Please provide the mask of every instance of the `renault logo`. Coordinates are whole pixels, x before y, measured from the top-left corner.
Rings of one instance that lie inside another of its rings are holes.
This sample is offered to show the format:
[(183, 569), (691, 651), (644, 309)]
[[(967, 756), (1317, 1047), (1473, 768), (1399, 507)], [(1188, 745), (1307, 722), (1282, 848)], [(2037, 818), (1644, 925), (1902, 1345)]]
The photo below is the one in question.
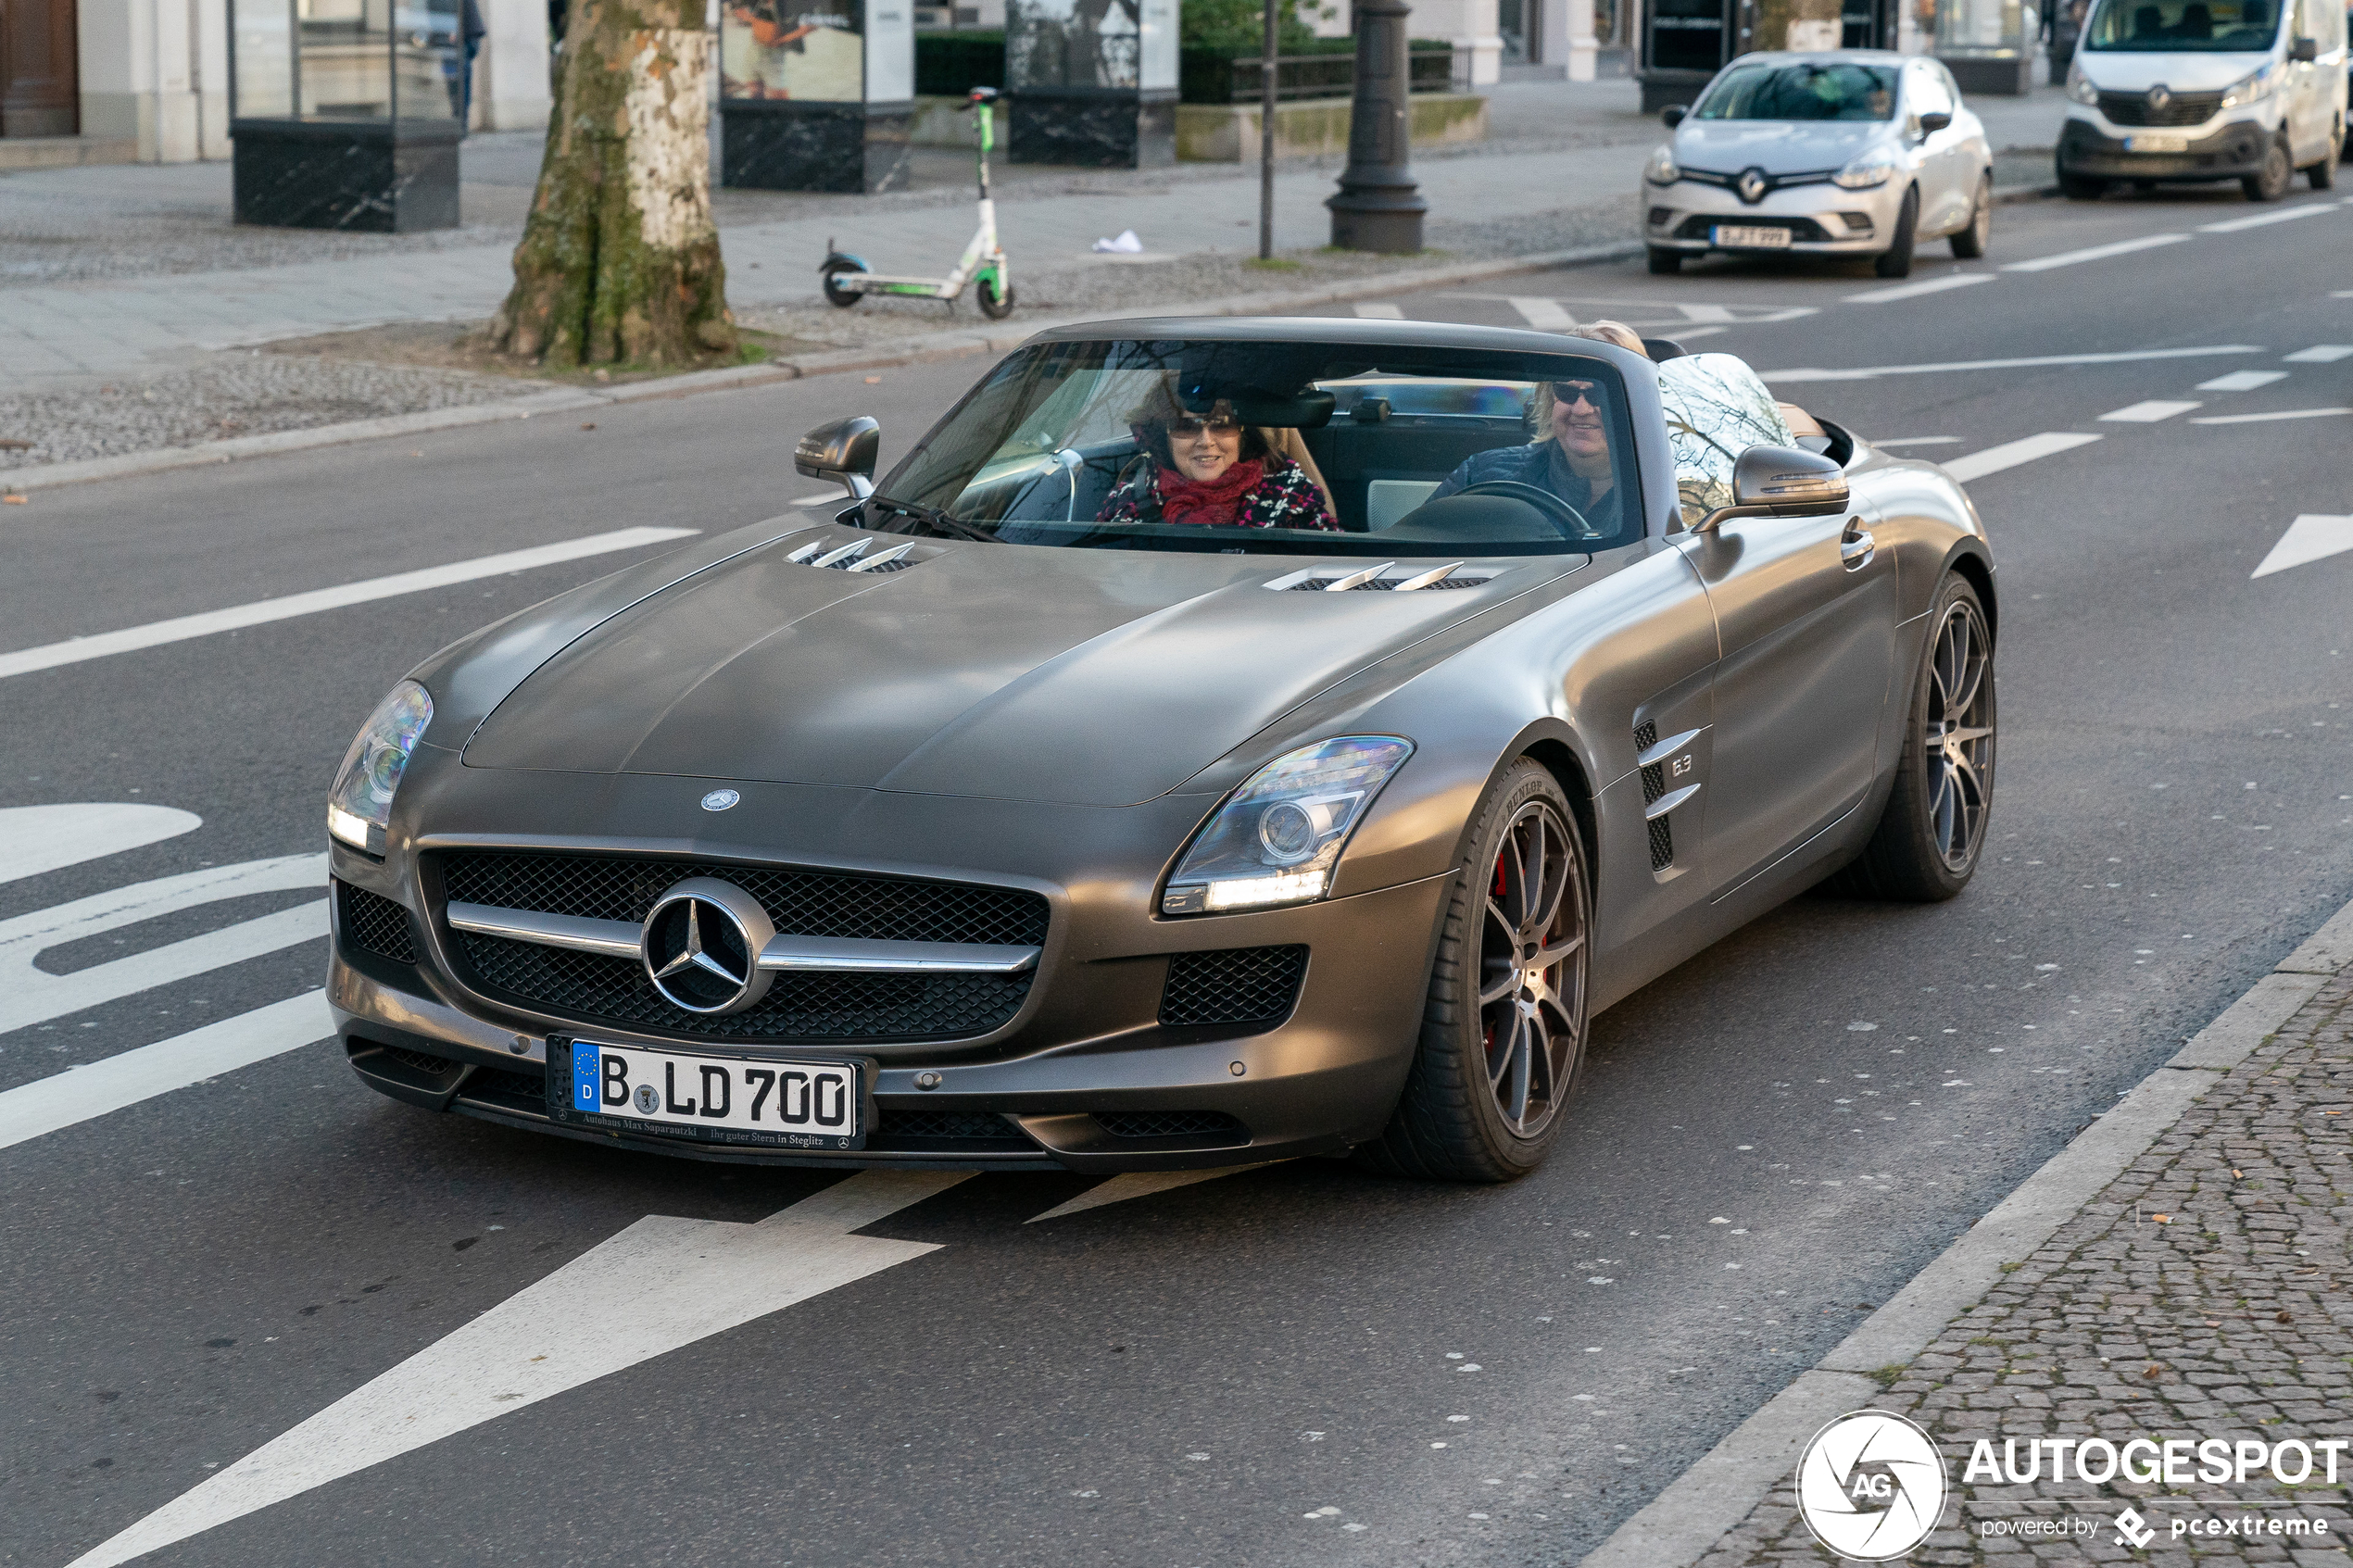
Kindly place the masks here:
[(658, 898), (642, 926), (641, 949), (645, 970), (653, 986), (666, 1000), (689, 1012), (706, 1015), (738, 1012), (755, 1005), (767, 991), (773, 974), (759, 968), (759, 955), (774, 934), (772, 922), (759, 902), (739, 887), (716, 878), (698, 877), (675, 884)]
[(1736, 188), (1738, 195), (1745, 203), (1754, 205), (1772, 189), (1770, 179), (1760, 169), (1751, 168), (1739, 176)]
[(2172, 101), (2172, 95), (2168, 85), (2160, 83), (2151, 87), (2145, 95), (2148, 109), (2153, 113), (2162, 113)]

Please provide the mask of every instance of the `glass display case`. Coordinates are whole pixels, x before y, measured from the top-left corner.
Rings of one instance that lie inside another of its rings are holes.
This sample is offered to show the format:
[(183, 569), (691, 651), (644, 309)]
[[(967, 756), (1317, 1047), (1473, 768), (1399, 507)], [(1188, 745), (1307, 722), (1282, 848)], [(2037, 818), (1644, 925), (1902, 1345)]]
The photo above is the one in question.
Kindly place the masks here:
[(1164, 166), (1176, 162), (1176, 107), (1178, 95), (1177, 0), (1006, 0), (1006, 96), (1009, 107), (1008, 157), (1014, 162), (1132, 168)]
[(452, 227), (459, 223), (459, 148), (466, 94), (463, 0), (230, 0), (233, 177), (236, 222), (272, 226), (400, 232)]
[(724, 0), (720, 12), (722, 184), (735, 187), (845, 193), (879, 192), (898, 179), (906, 158), (913, 104), (913, 12), (909, 0)]
[(2036, 6), (2028, 0), (1934, 0), (1934, 55), (1948, 68), (1964, 94), (2022, 95), (2031, 90), (2042, 20)]
[(1637, 23), (1643, 111), (1653, 113), (1670, 105), (1691, 105), (1698, 93), (1722, 66), (1740, 55), (1756, 51), (1903, 48), (1914, 53), (1920, 44), (1904, 44), (1900, 4), (1935, 5), (1936, 0), (1641, 0)]

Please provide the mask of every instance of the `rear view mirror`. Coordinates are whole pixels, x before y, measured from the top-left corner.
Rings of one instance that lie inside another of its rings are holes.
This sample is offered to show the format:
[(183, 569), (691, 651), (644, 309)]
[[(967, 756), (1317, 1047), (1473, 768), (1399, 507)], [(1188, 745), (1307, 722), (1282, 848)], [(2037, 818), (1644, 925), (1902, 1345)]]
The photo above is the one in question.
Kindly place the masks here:
[(2288, 58), (2296, 63), (2312, 63), (2318, 59), (2318, 44), (2315, 39), (2309, 37), (2298, 37), (2292, 42)]
[(878, 421), (869, 416), (853, 416), (815, 427), (800, 438), (795, 452), (795, 470), (804, 477), (842, 483), (854, 499), (862, 499), (873, 492), (872, 476), (878, 458), (880, 428)]
[(1670, 105), (1662, 111), (1661, 119), (1664, 124), (1670, 130), (1679, 126), (1687, 116), (1688, 110), (1684, 106)]
[(1919, 115), (1919, 123), (1923, 133), (1935, 133), (1951, 126), (1953, 117), (1948, 113), (1939, 112), (1930, 112)]
[(1849, 503), (1849, 488), (1842, 465), (1826, 457), (1796, 448), (1755, 445), (1742, 452), (1734, 466), (1731, 483), (1733, 505), (1716, 510), (1699, 523), (1697, 532), (1710, 532), (1726, 521), (1736, 518), (1770, 516), (1789, 518), (1831, 515), (1844, 512)]

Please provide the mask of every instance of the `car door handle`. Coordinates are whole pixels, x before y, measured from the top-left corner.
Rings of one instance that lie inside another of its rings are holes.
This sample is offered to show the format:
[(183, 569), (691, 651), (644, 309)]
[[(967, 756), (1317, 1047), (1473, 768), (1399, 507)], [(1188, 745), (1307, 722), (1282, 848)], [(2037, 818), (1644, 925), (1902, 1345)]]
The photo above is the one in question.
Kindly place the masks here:
[(1857, 529), (1850, 532), (1843, 537), (1840, 546), (1840, 556), (1845, 570), (1852, 571), (1860, 570), (1870, 562), (1875, 554), (1875, 542), (1870, 533)]

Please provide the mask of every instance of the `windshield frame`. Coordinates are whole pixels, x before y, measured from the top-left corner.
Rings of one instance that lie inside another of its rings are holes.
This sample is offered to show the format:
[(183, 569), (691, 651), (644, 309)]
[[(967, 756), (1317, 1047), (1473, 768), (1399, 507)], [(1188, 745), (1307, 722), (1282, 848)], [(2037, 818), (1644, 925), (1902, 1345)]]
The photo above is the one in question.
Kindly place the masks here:
[[(1647, 358), (1607, 344), (1517, 331), (1401, 323), (1385, 332), (1365, 332), (1371, 323), (1318, 320), (1107, 322), (1104, 329), (1064, 328), (1033, 339), (990, 369), (881, 479), (873, 496), (843, 516), (877, 531), (906, 532), (913, 523), (900, 508), (937, 511), (952, 485), (960, 497), (1004, 454), (1017, 430), (1053, 395), (1036, 391), (1058, 355), (1114, 365), (1124, 353), (1134, 357), (1127, 370), (1186, 353), (1297, 356), (1314, 369), (1300, 383), (1320, 387), (1367, 373), (1519, 383), (1595, 380), (1609, 385), (1622, 426), (1612, 442), (1622, 526), (1601, 537), (1402, 539), (1385, 532), (1320, 531), (1159, 523), (1070, 523), (1035, 519), (964, 520), (992, 529), (1020, 521), (1025, 538), (1009, 533), (1000, 542), (1051, 547), (1293, 556), (1376, 556), (1385, 559), (1587, 555), (1655, 537), (1680, 524), (1659, 415), (1655, 369)], [(985, 414), (994, 428), (958, 437), (958, 428), (988, 397), (1004, 398), (1008, 381), (1029, 382), (1001, 410)], [(943, 440), (969, 447), (942, 461)], [(1329, 422), (1336, 430), (1351, 423), (1345, 411)], [(1517, 434), (1485, 450), (1521, 445)]]
[[(1884, 124), (1894, 121), (1903, 111), (1903, 87), (1901, 67), (1892, 62), (1845, 60), (1824, 61), (1801, 59), (1733, 61), (1709, 83), (1704, 95), (1692, 106), (1689, 119), (1712, 123), (1795, 124), (1800, 125)], [(1834, 116), (1802, 118), (1788, 116), (1733, 115), (1710, 111), (1729, 102), (1746, 78), (1800, 71), (1824, 76), (1852, 71), (1869, 72), (1888, 94), (1889, 109), (1885, 116)]]
[[(2106, 44), (2098, 42), (2101, 24), (2111, 18), (2129, 19), (2133, 11), (2145, 5), (2161, 12), (2164, 5), (2173, 5), (2177, 10), (2185, 7), (2189, 0), (2098, 0), (2082, 26), (2080, 46), (2084, 52), (2106, 54), (2163, 54), (2266, 55), (2278, 47), (2294, 0), (2281, 0), (2270, 6), (2273, 15), (2271, 30), (2261, 42), (2244, 44), (2222, 44), (2210, 36), (2203, 40), (2139, 37)], [(2247, 0), (2234, 0), (2241, 6), (2241, 16)], [(2209, 6), (2217, 0), (2204, 0)]]

